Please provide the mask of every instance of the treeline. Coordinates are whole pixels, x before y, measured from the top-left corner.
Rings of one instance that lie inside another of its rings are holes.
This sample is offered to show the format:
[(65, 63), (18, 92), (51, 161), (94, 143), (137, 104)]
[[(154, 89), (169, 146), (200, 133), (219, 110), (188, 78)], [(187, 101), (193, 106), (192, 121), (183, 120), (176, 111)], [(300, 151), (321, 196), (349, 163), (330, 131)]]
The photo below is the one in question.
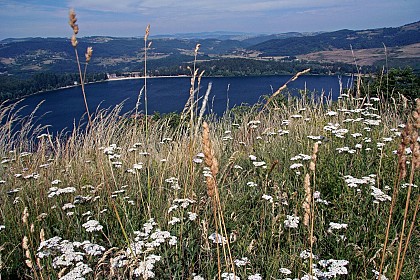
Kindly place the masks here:
[[(0, 101), (15, 99), (42, 91), (52, 90), (74, 85), (76, 81), (79, 84), (80, 79), (78, 74), (66, 73), (68, 74), (43, 73), (34, 74), (30, 79), (23, 80), (12, 76), (4, 75), (0, 75)], [(106, 80), (108, 76), (104, 73), (92, 73), (86, 75), (86, 83)]]
[[(236, 58), (226, 58), (223, 59), (199, 62), (198, 66), (201, 70), (205, 70), (205, 75), (212, 76), (251, 76), (272, 75), (293, 74), (308, 68), (311, 68), (311, 74), (340, 74), (353, 73), (357, 71), (354, 66), (342, 63), (336, 63), (332, 64), (328, 63), (314, 63), (305, 61), (291, 60), (290, 61), (260, 60)], [(371, 68), (365, 67), (360, 70), (367, 73), (373, 69)]]
[(411, 67), (407, 67), (403, 68), (392, 68), (387, 71), (383, 72), (379, 72), (367, 78), (364, 84), (361, 88), (361, 94), (370, 94), (374, 93), (380, 95), (383, 99), (388, 100), (392, 98), (398, 99), (399, 95), (402, 95), (410, 101), (414, 101), (415, 99), (420, 97), (420, 75), (415, 73)]

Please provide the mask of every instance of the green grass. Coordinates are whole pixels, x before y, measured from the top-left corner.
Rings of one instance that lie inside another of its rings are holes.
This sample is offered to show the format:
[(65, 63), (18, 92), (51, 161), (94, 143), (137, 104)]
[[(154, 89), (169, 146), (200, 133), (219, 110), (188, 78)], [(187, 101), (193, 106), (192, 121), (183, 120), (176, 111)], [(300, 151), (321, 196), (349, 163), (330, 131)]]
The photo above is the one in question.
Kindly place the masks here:
[[(204, 163), (192, 162), (202, 150), (200, 135), (191, 141), (187, 124), (176, 126), (171, 118), (150, 119), (146, 130), (145, 121), (130, 122), (128, 116), (119, 117), (121, 106), (93, 114), (92, 125), (85, 131), (79, 130), (67, 137), (47, 136), (38, 139), (41, 129), (30, 132), (33, 120), (27, 119), (21, 134), (13, 138), (6, 124), (1, 127), (0, 204), (0, 224), (5, 226), (0, 232), (1, 275), (4, 279), (13, 278), (57, 279), (76, 267), (77, 260), (69, 261), (68, 265), (56, 265), (58, 256), (79, 252), (81, 262), (88, 265), (92, 271), (87, 270), (86, 279), (134, 277), (140, 264), (153, 254), (162, 257), (151, 266), (156, 279), (192, 279), (199, 274), (205, 279), (218, 278), (216, 244), (207, 238), (215, 231), (211, 202), (206, 193), (207, 187), (203, 177)], [(400, 142), (398, 125), (405, 123), (407, 115), (383, 102), (363, 100), (345, 96), (338, 101), (325, 106), (313, 100), (289, 99), (259, 114), (255, 107), (241, 113), (229, 112), (219, 119), (209, 118), (212, 144), (219, 163), (218, 188), (233, 259), (249, 258), (247, 265), (236, 267), (235, 272), (242, 280), (259, 273), (263, 279), (303, 278), (309, 271), (309, 261), (300, 257), (301, 252), (310, 248), (308, 228), (303, 225), (304, 177), (309, 171), (309, 160), (290, 160), (299, 154), (312, 155), (313, 140), (307, 136), (323, 136), (319, 146), (315, 175), (311, 177), (311, 185), (328, 204), (315, 202), (313, 252), (318, 258), (313, 261), (320, 269), (319, 260), (347, 260), (347, 275), (338, 275), (336, 279), (376, 279), (372, 270), (379, 270), (390, 204), (389, 200), (375, 203), (370, 186), (376, 186), (391, 197), (397, 170), (397, 157), (393, 152)], [(385, 263), (385, 275), (391, 279), (394, 273), (398, 246), (397, 238), (401, 227), (407, 189), (399, 187), (399, 193), (392, 221)], [(400, 279), (419, 279), (418, 264), (419, 230), (415, 226)], [(152, 232), (158, 228), (169, 233), (159, 246), (139, 251), (127, 249), (140, 241), (150, 242)], [(63, 244), (50, 247), (50, 255), (39, 259), (40, 233), (43, 228), (46, 240), (57, 236), (69, 241), (65, 250)], [(14, 106), (1, 106), (2, 123), (20, 120)], [(343, 176), (349, 175), (359, 179), (373, 174), (374, 181), (349, 188)], [(94, 256), (89, 256), (78, 243), (86, 240), (104, 247)], [(153, 231), (136, 239), (136, 234), (150, 218), (156, 222)], [(300, 216), (298, 228), (285, 228), (286, 215)], [(89, 232), (83, 226), (89, 219), (98, 221), (103, 229)], [(50, 197), (52, 187), (63, 188), (72, 187), (76, 191)], [(410, 225), (419, 189), (415, 187), (411, 196), (411, 206), (408, 219)], [(330, 222), (344, 223), (348, 225), (346, 229), (328, 231)], [(329, 123), (339, 129), (347, 129), (340, 136), (325, 129)], [(186, 198), (195, 201), (184, 208), (173, 200)], [(250, 154), (265, 162), (266, 168), (254, 166)], [(227, 260), (221, 253), (222, 272), (230, 272)], [(29, 238), (29, 249), (21, 249), (24, 236)], [(367, 119), (382, 120), (378, 125), (363, 124)], [(179, 189), (166, 180), (172, 177), (178, 178)], [(29, 214), (27, 223), (21, 220), (25, 207)], [(169, 245), (170, 235), (177, 238), (177, 245)], [(182, 220), (174, 225), (167, 224), (176, 216)], [(291, 275), (281, 274), (280, 268), (290, 269)], [(74, 208), (62, 210), (65, 203), (72, 203)], [(289, 168), (294, 163), (302, 163), (298, 170)], [(117, 260), (123, 256), (126, 262), (117, 267)], [(134, 169), (133, 164), (143, 162), (142, 169)], [(273, 203), (261, 198), (264, 194), (272, 197)], [(33, 269), (24, 265), (29, 256)], [(249, 122), (254, 120), (260, 121), (254, 128)], [(420, 184), (417, 170), (414, 184)], [(175, 204), (179, 207), (168, 213), (169, 208)], [(192, 212), (197, 214), (195, 219), (188, 219)], [(352, 152), (336, 150), (345, 147)], [(378, 143), (385, 143), (380, 151)], [(61, 180), (54, 186), (53, 180)], [(327, 115), (332, 110), (336, 115)], [(257, 186), (248, 186), (253, 181)], [(78, 198), (83, 202), (73, 203)]]

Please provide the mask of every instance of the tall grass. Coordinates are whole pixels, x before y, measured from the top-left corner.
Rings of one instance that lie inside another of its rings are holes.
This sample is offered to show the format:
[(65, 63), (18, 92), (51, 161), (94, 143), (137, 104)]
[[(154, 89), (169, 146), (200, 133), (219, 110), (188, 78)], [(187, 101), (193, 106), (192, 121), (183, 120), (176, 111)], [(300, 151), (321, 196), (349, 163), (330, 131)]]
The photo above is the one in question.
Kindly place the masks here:
[[(407, 118), (409, 110), (398, 103), (388, 103), (376, 93), (362, 97), (357, 96), (364, 81), (359, 79), (358, 88), (343, 91), (336, 102), (304, 93), (305, 98), (292, 98), (283, 87), (262, 109), (261, 104), (242, 110), (234, 109), (219, 118), (203, 115), (194, 107), (186, 111), (187, 121), (175, 126), (172, 117), (140, 120), (121, 113), (123, 103), (112, 109), (99, 110), (92, 114), (89, 129), (76, 128), (67, 136), (44, 133), (46, 129), (36, 125), (34, 114), (26, 117), (19, 116), (19, 104), (0, 105), (0, 193), (0, 269), (2, 278), (69, 279), (83, 277), (90, 279), (311, 279), (378, 279), (419, 279), (418, 250), (420, 238), (418, 226), (419, 185), (418, 166), (418, 129), (419, 101), (411, 119)], [(189, 106), (197, 106), (196, 88), (193, 80), (191, 92), (194, 97)], [(402, 166), (409, 161), (409, 176), (399, 176)], [(410, 143), (404, 140), (407, 121), (411, 124)]]
[[(224, 219), (226, 229), (213, 227), (214, 206), (202, 173), (207, 172), (200, 153), (205, 152), (198, 141), (191, 146), (189, 130), (180, 131), (166, 118), (151, 122), (147, 139), (144, 133), (145, 122), (135, 122), (127, 115), (120, 115), (122, 104), (114, 109), (97, 112), (88, 131), (76, 130), (67, 138), (45, 134), (37, 130), (29, 134), (30, 125), (24, 122), (18, 138), (12, 138), (7, 125), (2, 126), (1, 165), (1, 222), (5, 227), (0, 232), (3, 277), (34, 277), (55, 278), (80, 268), (76, 260), (59, 265), (58, 258), (78, 251), (83, 262), (92, 269), (85, 277), (146, 277), (139, 267), (157, 254), (162, 258), (152, 264), (156, 279), (187, 279), (200, 276), (208, 280), (231, 273), (229, 255), (217, 254), (218, 242), (214, 237), (228, 239), (236, 276), (242, 279), (258, 274), (265, 279), (288, 277), (283, 272), (292, 271), (290, 276), (300, 278), (311, 274), (310, 258), (313, 262), (312, 273), (322, 279), (320, 270), (327, 271), (335, 265), (320, 260), (344, 260), (349, 262), (341, 268), (347, 271), (347, 279), (371, 279), (375, 277), (373, 270), (379, 271), (388, 217), (398, 160), (393, 151), (397, 150), (405, 117), (372, 99), (355, 100), (351, 93), (342, 95), (338, 102), (322, 105), (313, 100), (290, 99), (277, 108), (271, 107), (263, 114), (253, 110), (239, 115), (210, 120), (212, 149), (219, 166), (217, 177), (220, 219)], [(409, 178), (403, 179), (395, 186), (400, 189), (394, 197), (393, 213), (387, 234), (390, 238), (386, 250), (382, 273), (388, 277), (394, 276), (399, 252), (405, 252), (404, 263), (400, 262), (400, 279), (416, 279), (419, 272), (416, 264), (419, 233), (415, 225), (419, 177), (413, 175), (409, 209), (405, 215)], [(178, 240), (175, 245), (169, 245), (170, 238), (153, 249), (138, 245), (141, 240), (146, 244), (152, 244), (154, 231), (138, 236), (135, 231), (157, 226)], [(312, 172), (310, 161), (314, 143), (320, 144), (316, 158), (316, 176), (311, 176), (311, 199), (307, 199), (304, 184), (305, 174)], [(74, 251), (67, 252), (62, 241), (47, 250), (41, 245), (40, 230), (46, 240), (59, 237), (71, 243)], [(2, 120), (19, 119), (17, 107), (9, 106), (1, 109)], [(403, 222), (411, 227), (407, 248), (398, 245)], [(86, 241), (104, 248), (91, 257), (78, 242)], [(303, 225), (304, 201), (310, 201), (311, 215), (309, 227)], [(27, 260), (25, 251), (29, 251), (34, 270), (21, 266)], [(89, 220), (99, 222), (102, 228), (87, 228), (83, 226)], [(31, 241), (25, 250), (20, 245), (24, 235)], [(27, 227), (19, 218), (27, 208)], [(150, 190), (145, 168), (146, 162), (150, 167)], [(289, 217), (302, 218), (295, 228)], [(154, 218), (155, 226), (150, 226), (150, 217)], [(375, 177), (380, 168), (382, 178)], [(150, 204), (144, 200), (150, 194)], [(190, 190), (192, 177), (195, 187)], [(47, 257), (39, 252), (50, 252)], [(186, 197), (182, 188), (188, 189)], [(26, 142), (37, 136), (36, 141)], [(412, 154), (406, 154), (410, 162)]]

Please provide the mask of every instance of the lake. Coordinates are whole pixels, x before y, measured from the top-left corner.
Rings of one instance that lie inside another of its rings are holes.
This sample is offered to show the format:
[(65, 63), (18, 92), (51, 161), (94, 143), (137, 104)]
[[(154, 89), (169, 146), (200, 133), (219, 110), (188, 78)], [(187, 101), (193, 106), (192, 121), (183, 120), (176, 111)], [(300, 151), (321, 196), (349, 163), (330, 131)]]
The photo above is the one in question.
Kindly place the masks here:
[[(254, 104), (261, 100), (261, 96), (270, 94), (284, 84), (291, 76), (281, 76), (247, 77), (206, 77), (201, 80), (200, 96), (205, 94), (209, 82), (213, 83), (209, 101), (209, 110), (220, 115), (225, 111), (228, 103), (229, 108), (243, 104)], [(27, 98), (20, 104), (28, 106), (21, 113), (28, 114), (42, 101), (43, 102), (35, 116), (43, 116), (37, 121), (44, 125), (51, 125), (50, 132), (72, 129), (74, 122), (78, 123), (85, 111), (85, 107), (80, 86), (36, 94)], [(119, 80), (109, 81), (87, 85), (85, 89), (90, 112), (94, 112), (98, 108), (108, 108), (124, 102), (123, 112), (134, 110), (138, 95), (144, 83), (144, 79), (133, 79), (131, 80)], [(162, 113), (181, 112), (189, 96), (190, 78), (186, 77), (170, 77), (168, 78), (151, 78), (147, 80), (148, 113), (151, 114), (156, 111)], [(324, 92), (332, 95), (333, 100), (337, 99), (340, 89), (338, 76), (301, 76), (295, 81), (289, 84), (288, 88), (297, 94), (298, 89), (305, 89), (312, 91)], [(343, 87), (347, 87), (351, 82), (351, 77), (341, 77)], [(144, 111), (144, 92), (141, 99), (140, 110)]]

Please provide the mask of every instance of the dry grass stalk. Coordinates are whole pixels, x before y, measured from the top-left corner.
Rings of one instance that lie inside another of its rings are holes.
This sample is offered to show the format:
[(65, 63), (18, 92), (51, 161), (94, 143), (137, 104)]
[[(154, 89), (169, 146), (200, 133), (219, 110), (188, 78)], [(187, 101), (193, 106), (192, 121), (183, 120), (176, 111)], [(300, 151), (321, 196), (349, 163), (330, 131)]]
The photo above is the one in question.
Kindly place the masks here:
[[(406, 202), (402, 227), (400, 235), (400, 238), (397, 256), (396, 271), (394, 276), (394, 280), (396, 280), (400, 278), (403, 267), (405, 254), (407, 250), (411, 235), (412, 229), (410, 226), (409, 234), (406, 239), (403, 252), (401, 255), (402, 250), (402, 246), (404, 242), (404, 236), (405, 228), (407, 221), (414, 178), (414, 174), (419, 165), (420, 155), (420, 151), (419, 144), (417, 140), (419, 138), (420, 120), (420, 102), (418, 98), (416, 102), (416, 107), (412, 114), (412, 118), (408, 122), (406, 126), (407, 130), (406, 139), (402, 140), (409, 145), (413, 153), (409, 180), (409, 185), (406, 198)], [(415, 219), (418, 209), (419, 200), (420, 198), (418, 197), (415, 208), (414, 217), (412, 223), (412, 227)]]
[(208, 87), (203, 100), (201, 108), (199, 114), (195, 131), (195, 136), (199, 135), (198, 134), (199, 128), (204, 114), (206, 109), (207, 101), (208, 103), (208, 98), (212, 88), (212, 83), (209, 83)]
[(305, 226), (309, 226), (310, 216), (311, 210), (310, 212), (311, 196), (310, 179), (310, 175), (307, 173), (305, 176), (304, 180), (305, 198), (304, 202), (302, 206), (304, 210), (304, 220), (303, 222)]
[(418, 132), (420, 128), (420, 99), (416, 99), (416, 107), (412, 114), (412, 118), (408, 120), (406, 125), (401, 135), (401, 141), (397, 151), (398, 156), (397, 175), (395, 182), (391, 203), (385, 237), (379, 272), (379, 277), (381, 277), (385, 260), (387, 245), (392, 217), (398, 193), (398, 188), (401, 180), (405, 178), (407, 174), (407, 157), (405, 151), (406, 146), (410, 147), (413, 152), (411, 164), (411, 169), (409, 181), (409, 185), (406, 198), (406, 203), (397, 254), (396, 269), (395, 268), (394, 280), (399, 279), (403, 266), (404, 259), (411, 235), (413, 226), (418, 209), (418, 207), (420, 196), (418, 197), (415, 208), (412, 223), (407, 237), (405, 243), (403, 254), (401, 254), (404, 237), (405, 225), (406, 225), (414, 175), (415, 171), (420, 165), (419, 161), (420, 157), (419, 144), (417, 141), (419, 134)]
[(306, 174), (305, 179), (305, 192), (306, 194), (305, 203), (309, 204), (305, 210), (304, 222), (307, 217), (307, 213), (310, 214), (310, 234), (309, 238), (310, 246), (310, 274), (312, 277), (313, 259), (313, 253), (314, 233), (314, 229), (315, 207), (315, 203), (313, 194), (315, 191), (315, 182), (316, 176), (315, 176), (317, 156), (319, 144), (316, 142), (314, 145), (309, 168), (313, 175), (313, 187), (311, 191), (310, 185), (310, 181), (309, 174)]
[(297, 73), (291, 78), (282, 86), (275, 92), (271, 95), (271, 96), (267, 101), (263, 108), (262, 108), (261, 112), (265, 110), (270, 103), (271, 103), (273, 99), (285, 89), (286, 89), (288, 84), (291, 82), (295, 81), (298, 77), (307, 73), (311, 70), (309, 68), (307, 69)]
[(206, 176), (207, 189), (207, 193), (209, 197), (214, 197), (215, 193), (216, 185), (215, 179), (218, 172), (218, 164), (217, 160), (214, 155), (214, 151), (211, 145), (210, 137), (209, 136), (210, 134), (209, 127), (206, 121), (203, 124), (203, 152), (205, 157), (205, 161), (206, 165), (210, 168), (211, 174), (211, 176)]
[[(75, 9), (71, 9), (69, 13), (69, 24), (73, 31), (73, 34), (71, 38), (71, 43), (75, 51), (80, 80), (86, 111), (88, 118), (89, 125), (91, 126), (92, 124), (91, 116), (89, 110), (86, 97), (85, 86), (85, 77), (86, 73), (87, 65), (91, 58), (92, 54), (92, 48), (88, 49), (86, 55), (86, 63), (84, 72), (83, 76), (82, 73), (81, 66), (77, 49), (78, 42), (76, 36), (78, 34), (79, 30), (79, 26), (76, 24), (77, 20), (76, 14), (74, 10)], [(89, 55), (89, 60), (88, 58)]]
[[(211, 174), (206, 176), (207, 192), (208, 196), (212, 199), (213, 213), (214, 220), (216, 231), (216, 238), (218, 261), (218, 276), (221, 280), (221, 264), (219, 246), (220, 242), (222, 245), (225, 259), (230, 262), (230, 268), (235, 276), (235, 271), (234, 264), (231, 252), (228, 237), (225, 241), (223, 240), (218, 240), (219, 236), (219, 227), (222, 233), (227, 237), (228, 236), (224, 220), (222, 208), (215, 178), (219, 171), (219, 167), (218, 162), (214, 154), (214, 151), (210, 139), (210, 131), (207, 122), (203, 122), (203, 151), (204, 155), (205, 163), (210, 169)], [(227, 252), (225, 247), (227, 245)], [(227, 253), (229, 255), (227, 258)]]

